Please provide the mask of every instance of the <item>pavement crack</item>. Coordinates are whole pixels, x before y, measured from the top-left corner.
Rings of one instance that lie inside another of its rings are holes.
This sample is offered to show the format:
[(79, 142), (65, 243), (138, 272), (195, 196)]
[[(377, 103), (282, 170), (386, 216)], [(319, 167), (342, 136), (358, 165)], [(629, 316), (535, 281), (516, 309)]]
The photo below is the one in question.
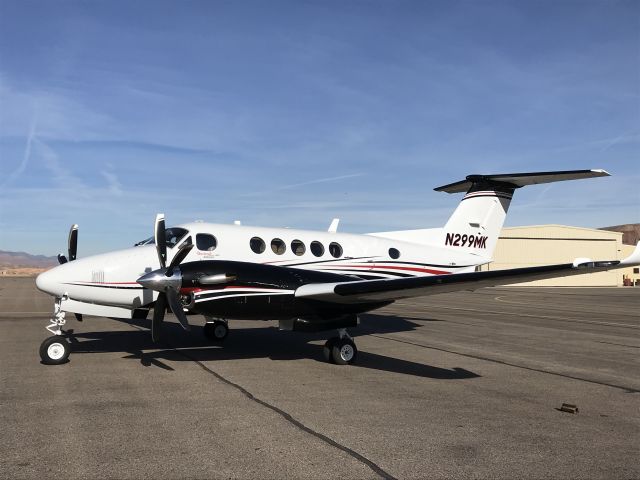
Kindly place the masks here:
[(524, 366), (488, 357), (460, 352), (432, 346), (417, 343), (381, 335), (371, 334), (370, 336), (377, 338), (411, 345), (415, 346), (444, 352), (471, 358), (490, 362), (527, 370), (566, 378), (623, 390), (627, 393), (640, 393), (640, 390), (633, 388), (615, 384), (564, 374), (547, 370)]
[(201, 368), (208, 373), (212, 375), (222, 382), (236, 389), (249, 399), (278, 414), (295, 427), (302, 431), (314, 436), (327, 444), (342, 451), (368, 467), (379, 476), (384, 479), (393, 480), (397, 479), (375, 463), (356, 451), (305, 425), (285, 411), (257, 397), (240, 385), (235, 383), (208, 367), (203, 363), (187, 353), (169, 345), (172, 350), (197, 364)]

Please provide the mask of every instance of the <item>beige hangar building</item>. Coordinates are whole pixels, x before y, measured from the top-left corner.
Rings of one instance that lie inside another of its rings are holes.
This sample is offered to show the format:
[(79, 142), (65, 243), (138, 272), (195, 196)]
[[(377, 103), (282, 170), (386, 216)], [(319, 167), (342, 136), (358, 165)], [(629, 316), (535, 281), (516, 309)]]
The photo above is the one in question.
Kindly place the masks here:
[[(482, 270), (492, 270), (516, 268), (561, 263), (568, 263), (579, 257), (589, 258), (595, 261), (602, 260), (620, 260), (631, 254), (635, 246), (622, 244), (623, 233), (619, 232), (560, 225), (536, 225), (538, 226), (508, 227), (501, 231), (492, 263), (482, 267)], [(557, 287), (585, 287), (622, 286), (625, 275), (633, 285), (640, 287), (640, 273), (637, 266), (611, 271), (542, 280), (518, 284), (522, 286)]]

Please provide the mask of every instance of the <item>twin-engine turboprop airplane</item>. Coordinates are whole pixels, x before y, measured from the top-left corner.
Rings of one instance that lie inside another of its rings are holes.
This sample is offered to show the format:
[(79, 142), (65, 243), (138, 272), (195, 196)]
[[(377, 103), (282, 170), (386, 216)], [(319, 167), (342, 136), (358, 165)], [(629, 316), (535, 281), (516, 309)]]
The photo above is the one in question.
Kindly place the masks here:
[(354, 363), (357, 353), (356, 345), (345, 329), (358, 326), (358, 314), (387, 305), (398, 299), (521, 282), (525, 281), (601, 271), (640, 264), (640, 243), (631, 256), (623, 260), (595, 261), (582, 258), (563, 264), (495, 271), (477, 271), (479, 266), (490, 262), (514, 191), (523, 186), (567, 180), (609, 176), (604, 169), (468, 176), (465, 180), (440, 187), (436, 191), (466, 194), (443, 228), (385, 232), (358, 235), (338, 233), (336, 220), (326, 232), (201, 223), (197, 222), (165, 228), (164, 215), (157, 215), (153, 237), (138, 243), (132, 248), (76, 260), (77, 226), (72, 227), (69, 237), (68, 258), (59, 255), (60, 265), (39, 275), (36, 282), (39, 289), (55, 297), (54, 314), (47, 329), (55, 335), (42, 342), (40, 354), (44, 364), (65, 363), (70, 353), (70, 345), (62, 328), (65, 324), (65, 312), (75, 313), (79, 321), (83, 314), (119, 318), (146, 318), (150, 308), (154, 310), (151, 328), (153, 342), (159, 342), (165, 312), (169, 307), (185, 330), (190, 330), (187, 314), (199, 314), (205, 316), (204, 334), (213, 341), (223, 341), (228, 333), (227, 319), (278, 320), (281, 330), (311, 331), (338, 330), (338, 336), (328, 339), (323, 350), (326, 360), (339, 364)]

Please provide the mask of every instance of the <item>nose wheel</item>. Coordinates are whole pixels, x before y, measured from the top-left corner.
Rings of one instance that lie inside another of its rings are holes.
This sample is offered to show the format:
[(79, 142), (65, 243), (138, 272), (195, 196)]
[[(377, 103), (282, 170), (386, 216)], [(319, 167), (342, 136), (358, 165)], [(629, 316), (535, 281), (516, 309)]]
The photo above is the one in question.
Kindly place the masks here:
[(354, 341), (343, 328), (339, 332), (341, 336), (329, 338), (323, 348), (323, 355), (326, 361), (340, 365), (346, 365), (355, 363), (358, 351)]
[(68, 361), (68, 358), (71, 352), (70, 344), (67, 339), (59, 335), (54, 335), (44, 340), (41, 345), (39, 351), (42, 363), (49, 365), (56, 365), (64, 363)]

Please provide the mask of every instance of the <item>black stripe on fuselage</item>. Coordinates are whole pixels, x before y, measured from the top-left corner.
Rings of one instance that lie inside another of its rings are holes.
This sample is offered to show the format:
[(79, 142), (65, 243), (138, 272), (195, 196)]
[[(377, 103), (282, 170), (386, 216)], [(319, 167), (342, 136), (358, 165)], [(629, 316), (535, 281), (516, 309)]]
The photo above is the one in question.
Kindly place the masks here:
[(63, 283), (67, 285), (83, 286), (88, 287), (107, 288), (114, 289), (137, 290), (142, 290), (145, 288), (141, 286), (132, 286), (114, 285), (94, 284), (78, 283), (68, 282)]
[(206, 290), (208, 291), (196, 292), (195, 291), (194, 295), (196, 299), (201, 299), (213, 297), (217, 297), (222, 298), (232, 296), (242, 296), (249, 295), (253, 296), (260, 295), (292, 295), (295, 293), (292, 291), (283, 290), (279, 292), (277, 291), (261, 291), (237, 290), (233, 291), (217, 290)]
[(351, 269), (346, 267), (344, 268), (335, 267), (334, 269), (328, 270), (324, 270), (322, 271), (343, 272), (349, 272), (354, 274), (360, 277), (365, 278), (361, 273), (372, 274), (378, 274), (383, 277), (377, 276), (374, 278), (385, 278), (386, 275), (404, 278), (416, 276), (415, 275), (409, 274), (390, 271), (382, 271), (373, 269), (371, 270)]

